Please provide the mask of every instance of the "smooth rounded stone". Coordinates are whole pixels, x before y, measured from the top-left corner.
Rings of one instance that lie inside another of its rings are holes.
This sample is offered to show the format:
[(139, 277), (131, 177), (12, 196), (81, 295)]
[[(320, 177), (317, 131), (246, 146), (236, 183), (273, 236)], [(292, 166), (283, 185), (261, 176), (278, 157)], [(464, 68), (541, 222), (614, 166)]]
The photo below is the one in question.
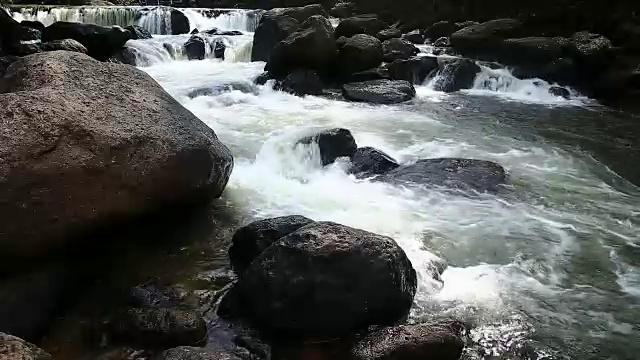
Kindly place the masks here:
[(252, 83), (242, 82), (231, 82), (233, 83), (218, 84), (196, 89), (191, 91), (186, 95), (190, 98), (195, 98), (201, 96), (213, 96), (222, 94), (228, 92), (235, 91), (239, 91), (243, 93), (252, 94), (258, 94), (258, 90)]
[(160, 346), (165, 347), (188, 345), (201, 345), (206, 341), (207, 329), (206, 324), (197, 312), (165, 308), (132, 308), (115, 315), (110, 324), (112, 335), (117, 341), (144, 346)]
[(297, 143), (302, 144), (307, 144), (316, 143), (319, 148), (321, 159), (323, 167), (332, 163), (338, 158), (343, 157), (351, 157), (355, 152), (357, 148), (357, 145), (353, 136), (349, 130), (341, 128), (334, 128), (332, 129), (328, 129), (302, 139)]
[(362, 147), (357, 149), (353, 156), (351, 158), (351, 165), (348, 171), (350, 174), (354, 174), (358, 178), (365, 178), (377, 175), (383, 174), (400, 166), (391, 156), (373, 147)]
[(299, 96), (310, 95), (320, 95), (323, 93), (324, 85), (321, 79), (315, 71), (302, 69), (296, 69), (288, 75), (281, 81), (277, 81), (274, 88), (283, 91)]
[(55, 40), (41, 44), (40, 47), (42, 51), (53, 51), (62, 50), (76, 52), (86, 54), (88, 51), (86, 47), (77, 41), (72, 39), (64, 39), (62, 40)]
[[(64, 245), (74, 235), (171, 207), (203, 202), (221, 196), (233, 167), (233, 158), (227, 147), (219, 141), (214, 131), (181, 105), (146, 73), (133, 67), (100, 62), (78, 52), (54, 51), (23, 57), (12, 64), (1, 85), (0, 106), (3, 122), (3, 132), (0, 136), (0, 213), (4, 214), (3, 230), (0, 234), (0, 257), (5, 261), (20, 255), (40, 255), (51, 249)], [(83, 237), (74, 246), (91, 246), (92, 237)]]
[(86, 47), (90, 56), (101, 61), (105, 61), (111, 57), (114, 53), (121, 49), (132, 36), (131, 32), (125, 30), (118, 26), (102, 26), (98, 25), (68, 22), (56, 22), (45, 28), (42, 34), (42, 42), (49, 42), (55, 40), (74, 39)]
[(151, 39), (152, 37), (151, 33), (149, 31), (142, 27), (137, 25), (130, 25), (124, 28), (129, 31), (130, 31), (132, 35), (132, 39)]
[(563, 87), (557, 86), (553, 86), (549, 88), (549, 93), (554, 96), (561, 97), (565, 99), (570, 99), (571, 96), (569, 90)]
[(453, 22), (447, 21), (440, 21), (433, 24), (425, 30), (425, 36), (430, 39), (435, 40), (444, 37), (448, 37), (452, 34), (459, 29)]
[(308, 19), (301, 25), (299, 29), (280, 42), (275, 48), (270, 57), (265, 67), (265, 70), (271, 72), (277, 77), (284, 77), (296, 68), (303, 68), (316, 71), (321, 74), (328, 73), (335, 64), (338, 58), (338, 52), (333, 27), (327, 19), (318, 15), (314, 15)]
[(167, 350), (160, 354), (155, 360), (240, 360), (240, 357), (225, 350), (214, 348), (202, 348), (186, 346), (182, 346)]
[(378, 32), (375, 36), (381, 41), (383, 41), (395, 38), (399, 38), (402, 36), (402, 32), (399, 28), (391, 27), (392, 28), (385, 29)]
[(379, 178), (384, 181), (403, 183), (411, 183), (420, 185), (437, 186), (462, 190), (471, 190), (481, 192), (496, 192), (501, 186), (507, 182), (507, 177), (505, 169), (498, 164), (490, 161), (473, 159), (451, 158), (435, 158), (433, 159), (422, 159), (411, 165), (404, 165), (388, 172)]
[(407, 59), (419, 53), (419, 49), (414, 45), (408, 41), (401, 39), (396, 38), (387, 40), (382, 43), (383, 51), (383, 58), (385, 62), (392, 62), (398, 59)]
[(355, 9), (355, 5), (351, 3), (347, 2), (339, 2), (341, 3), (337, 3), (334, 7), (330, 9), (329, 14), (330, 16), (341, 19), (347, 18), (353, 15)]
[(291, 215), (255, 221), (238, 229), (233, 236), (229, 252), (229, 256), (232, 267), (236, 272), (241, 274), (257, 256), (279, 239), (315, 221), (300, 215)]
[(344, 73), (349, 74), (377, 67), (382, 63), (383, 58), (381, 41), (372, 36), (364, 34), (356, 34), (345, 41), (344, 45), (340, 47), (340, 61), (341, 69)]
[(403, 35), (402, 34), (402, 39), (406, 40), (414, 44), (424, 44), (425, 40), (425, 39), (420, 30), (414, 30), (410, 32)]
[(367, 16), (357, 16), (342, 20), (335, 29), (335, 34), (336, 38), (343, 36), (348, 38), (357, 34), (365, 34), (374, 36), (382, 30), (389, 28), (389, 25), (375, 17)]
[(441, 62), (440, 65), (439, 76), (434, 84), (434, 90), (448, 92), (454, 92), (459, 90), (472, 88), (477, 74), (481, 72), (481, 68), (472, 60), (464, 58), (458, 58), (460, 59), (449, 60)]
[(415, 88), (409, 82), (401, 80), (372, 80), (368, 81), (344, 84), (342, 88), (343, 95), (347, 100), (373, 103), (380, 104), (394, 104), (410, 100), (416, 96)]
[(395, 323), (407, 315), (413, 301), (417, 286), (416, 273), (406, 255), (393, 239), (373, 233), (330, 222), (315, 222), (299, 229), (275, 242), (251, 263), (239, 280), (233, 293), (233, 300), (242, 313), (237, 315), (247, 318), (262, 332), (271, 336), (301, 339), (308, 338), (325, 338), (348, 335), (373, 325), (387, 325)]
[(366, 71), (357, 72), (349, 75), (346, 80), (347, 83), (368, 81), (373, 80), (390, 79), (389, 70), (385, 67), (377, 67), (377, 68), (365, 70)]
[(188, 59), (191, 60), (201, 60), (205, 58), (206, 54), (206, 48), (208, 47), (208, 43), (206, 39), (202, 36), (200, 34), (196, 34), (191, 36), (188, 40), (183, 46)]
[(491, 51), (493, 47), (500, 44), (503, 39), (521, 37), (524, 27), (520, 21), (515, 19), (496, 19), (479, 24), (471, 25), (461, 29), (451, 34), (450, 39), (452, 47), (457, 51), (465, 55), (484, 54)]
[(433, 324), (403, 325), (385, 328), (373, 332), (358, 341), (351, 350), (352, 359), (357, 360), (421, 360), (426, 359), (449, 360), (458, 360), (462, 354), (464, 347), (463, 334), (465, 327), (461, 322), (453, 321), (445, 323)]
[(185, 295), (184, 293), (173, 287), (166, 286), (162, 284), (157, 280), (151, 280), (131, 288), (128, 292), (127, 297), (127, 301), (130, 306), (140, 308), (169, 308), (179, 306), (184, 299)]
[(450, 39), (447, 37), (441, 37), (434, 41), (433, 46), (438, 47), (447, 47), (451, 46)]
[(41, 32), (45, 29), (45, 26), (40, 21), (36, 21), (22, 20), (20, 23), (21, 26), (26, 27), (32, 28), (37, 30)]
[(189, 20), (185, 14), (181, 11), (177, 9), (172, 9), (170, 14), (171, 34), (172, 35), (188, 34), (190, 31), (190, 25)]
[(407, 60), (399, 59), (385, 65), (388, 70), (391, 79), (398, 80), (404, 80), (409, 82), (412, 84), (422, 84), (432, 71), (438, 68), (438, 61), (436, 57), (428, 56), (422, 56), (420, 57), (414, 57)]
[(15, 336), (0, 332), (0, 360), (53, 360), (52, 356), (36, 346)]

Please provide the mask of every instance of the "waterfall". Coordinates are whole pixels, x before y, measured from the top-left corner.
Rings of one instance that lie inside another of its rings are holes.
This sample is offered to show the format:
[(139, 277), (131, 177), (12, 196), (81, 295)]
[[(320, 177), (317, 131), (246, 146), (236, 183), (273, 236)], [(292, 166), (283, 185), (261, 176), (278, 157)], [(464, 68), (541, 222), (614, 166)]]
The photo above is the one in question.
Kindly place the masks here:
[(213, 28), (217, 28), (223, 30), (237, 30), (245, 32), (254, 32), (257, 27), (263, 11), (259, 10), (229, 9), (214, 9), (188, 8), (182, 10), (189, 20), (190, 25), (192, 30), (196, 28), (202, 31)]

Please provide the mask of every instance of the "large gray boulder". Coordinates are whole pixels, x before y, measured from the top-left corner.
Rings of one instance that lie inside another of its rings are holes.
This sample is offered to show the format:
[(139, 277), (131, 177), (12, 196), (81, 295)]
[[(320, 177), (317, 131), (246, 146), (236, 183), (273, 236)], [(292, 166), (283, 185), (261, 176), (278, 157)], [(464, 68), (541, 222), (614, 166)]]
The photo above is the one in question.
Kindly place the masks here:
[(0, 360), (53, 360), (53, 358), (46, 352), (34, 345), (14, 336), (0, 332)]
[(147, 213), (166, 209), (166, 205), (199, 202), (220, 196), (225, 187), (233, 167), (233, 159), (228, 149), (217, 138), (215, 133), (162, 89), (149, 75), (133, 67), (99, 62), (77, 52), (55, 51), (28, 56), (18, 60), (10, 66), (0, 87), (0, 109), (3, 130), (0, 136), (0, 215), (3, 219), (0, 229), (0, 255), (9, 259), (13, 254), (30, 255), (40, 254), (94, 228)]

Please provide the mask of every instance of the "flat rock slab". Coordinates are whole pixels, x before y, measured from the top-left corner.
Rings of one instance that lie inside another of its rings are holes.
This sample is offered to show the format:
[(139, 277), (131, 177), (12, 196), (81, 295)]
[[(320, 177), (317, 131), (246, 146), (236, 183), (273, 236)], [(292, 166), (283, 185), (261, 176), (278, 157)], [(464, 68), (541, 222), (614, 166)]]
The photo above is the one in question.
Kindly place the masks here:
[(409, 82), (400, 80), (374, 80), (359, 82), (344, 84), (342, 90), (343, 95), (347, 100), (380, 104), (392, 104), (404, 102), (413, 99), (416, 94), (415, 89)]

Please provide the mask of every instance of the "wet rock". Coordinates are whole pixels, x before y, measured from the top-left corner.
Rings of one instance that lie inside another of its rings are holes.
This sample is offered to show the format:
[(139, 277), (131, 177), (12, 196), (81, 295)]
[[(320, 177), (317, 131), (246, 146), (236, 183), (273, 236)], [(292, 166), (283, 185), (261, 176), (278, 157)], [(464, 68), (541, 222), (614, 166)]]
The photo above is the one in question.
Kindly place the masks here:
[(212, 51), (214, 55), (214, 58), (220, 59), (224, 60), (225, 58), (226, 44), (225, 44), (223, 39), (219, 38), (215, 39), (211, 45)]
[(346, 335), (373, 325), (391, 324), (406, 316), (412, 303), (416, 288), (416, 274), (404, 252), (391, 238), (329, 222), (316, 222), (301, 228), (274, 243), (252, 262), (236, 285), (235, 300), (244, 312), (238, 315), (246, 317), (259, 329), (270, 336), (286, 336), (290, 338), (323, 338)]
[(253, 94), (257, 94), (258, 92), (257, 88), (250, 83), (242, 82), (230, 82), (232, 83), (218, 84), (201, 88), (190, 91), (187, 95), (189, 98), (193, 98), (201, 96), (212, 96), (219, 95), (223, 93), (234, 91), (239, 91), (244, 93)]
[(22, 56), (33, 53), (40, 51), (38, 46), (41, 38), (41, 31), (28, 27), (22, 26), (16, 21), (5, 11), (0, 11), (0, 29), (3, 29), (0, 33), (0, 56), (12, 55)]
[(290, 73), (293, 69), (299, 68), (303, 68), (316, 71), (320, 74), (328, 73), (338, 59), (338, 53), (333, 28), (327, 19), (318, 15), (314, 15), (305, 21), (300, 28), (278, 44), (271, 55), (264, 69), (272, 73), (277, 77), (283, 77)]
[(229, 257), (233, 268), (236, 272), (241, 274), (249, 265), (253, 260), (272, 244), (281, 238), (297, 230), (302, 227), (314, 222), (313, 220), (299, 215), (286, 216), (266, 219), (255, 221), (238, 229), (233, 236), (231, 245), (229, 251)]
[(188, 34), (190, 31), (190, 24), (188, 19), (185, 14), (181, 11), (177, 9), (172, 9), (170, 14), (171, 34), (172, 35)]
[(347, 18), (353, 15), (355, 7), (354, 4), (350, 3), (340, 2), (342, 3), (337, 3), (329, 12), (330, 16), (341, 19)]
[(414, 44), (424, 44), (425, 40), (424, 36), (422, 34), (419, 30), (414, 30), (408, 33), (407, 33), (402, 36), (402, 39), (406, 40)]
[(464, 58), (461, 58), (450, 61), (442, 62), (440, 65), (439, 77), (433, 86), (435, 90), (447, 92), (454, 92), (459, 90), (472, 88), (477, 74), (481, 72), (481, 68), (472, 60)]
[(588, 66), (596, 66), (607, 63), (610, 59), (610, 56), (613, 49), (613, 45), (609, 39), (601, 35), (591, 33), (586, 31), (582, 31), (574, 34), (570, 39), (571, 44), (575, 52), (577, 58)]
[(321, 4), (311, 4), (306, 6), (298, 7), (289, 7), (275, 8), (266, 12), (263, 16), (289, 16), (295, 19), (299, 22), (302, 23), (311, 17), (317, 15), (325, 17), (328, 16)]
[(337, 38), (344, 36), (348, 38), (358, 34), (365, 34), (374, 36), (382, 30), (389, 28), (389, 25), (375, 17), (367, 16), (360, 16), (356, 17), (353, 17), (342, 20), (335, 30), (335, 34)]
[(34, 21), (24, 20), (20, 22), (20, 25), (24, 27), (27, 27), (38, 30), (38, 31), (42, 32), (45, 28), (44, 24), (43, 24), (39, 21)]
[(433, 44), (433, 46), (438, 47), (447, 47), (451, 46), (450, 39), (447, 37), (439, 37), (441, 38), (437, 38), (437, 39)]
[(520, 37), (523, 31), (523, 25), (519, 20), (511, 19), (496, 19), (479, 24), (471, 25), (457, 31), (450, 36), (451, 45), (458, 52), (465, 55), (476, 55), (489, 53), (505, 39)]
[(340, 49), (340, 59), (341, 69), (344, 73), (349, 74), (369, 69), (374, 68), (381, 64), (383, 59), (382, 48), (381, 42), (376, 38), (372, 36), (364, 34), (357, 34), (347, 39)]
[(127, 295), (128, 304), (133, 307), (142, 308), (166, 308), (177, 307), (184, 299), (185, 294), (173, 287), (166, 286), (162, 284), (157, 280), (150, 280), (142, 284), (136, 286), (130, 289)]
[(51, 356), (43, 350), (32, 344), (14, 336), (0, 332), (0, 360), (54, 360)]
[(123, 48), (124, 44), (132, 37), (131, 33), (118, 26), (101, 26), (92, 24), (88, 24), (67, 22), (56, 22), (46, 28), (42, 35), (42, 42), (48, 42), (56, 40), (72, 39), (77, 41), (86, 47), (90, 56), (101, 61), (105, 61), (111, 57), (114, 53)]
[(137, 59), (140, 53), (137, 49), (128, 47), (124, 47), (113, 54), (107, 61), (108, 62), (118, 64), (123, 64), (135, 66), (137, 65)]
[(129, 31), (130, 31), (132, 35), (131, 39), (151, 39), (152, 37), (151, 33), (149, 31), (142, 27), (137, 25), (130, 25), (124, 28)]
[(40, 47), (42, 51), (53, 51), (62, 50), (76, 52), (86, 54), (88, 51), (86, 47), (77, 41), (72, 39), (65, 39), (61, 40), (54, 40), (46, 43), (42, 43)]
[(375, 36), (381, 41), (383, 41), (395, 38), (399, 38), (403, 35), (400, 29), (394, 27), (390, 27), (392, 28), (385, 29), (378, 32)]
[(0, 174), (0, 213), (4, 214), (3, 230), (0, 234), (0, 263), (17, 255), (35, 255), (64, 244), (75, 234), (159, 210), (168, 206), (193, 204), (220, 196), (229, 178), (233, 164), (232, 156), (213, 131), (168, 94), (147, 74), (133, 67), (100, 62), (77, 52), (57, 51), (37, 54), (22, 58), (13, 63), (0, 86), (0, 110), (3, 114), (3, 132), (0, 148)]
[(565, 88), (558, 86), (553, 86), (549, 88), (549, 93), (554, 96), (561, 97), (566, 99), (570, 99), (570, 92)]
[(414, 45), (406, 40), (400, 39), (391, 39), (385, 41), (382, 43), (383, 53), (383, 58), (385, 62), (392, 62), (399, 59), (407, 59), (419, 53), (419, 49)]
[(346, 129), (338, 128), (325, 130), (311, 136), (306, 137), (300, 140), (299, 143), (306, 144), (316, 143), (319, 147), (322, 164), (324, 166), (331, 164), (339, 157), (351, 157), (355, 152), (357, 148), (357, 145), (350, 131)]
[(438, 68), (438, 61), (436, 57), (426, 56), (415, 57), (405, 60), (399, 59), (385, 65), (388, 70), (391, 79), (398, 80), (404, 80), (409, 82), (412, 84), (422, 84), (428, 76), (433, 71)]
[(191, 60), (203, 60), (206, 55), (206, 48), (208, 47), (208, 43), (206, 39), (199, 34), (195, 34), (197, 35), (192, 35), (189, 39), (183, 46), (188, 59)]
[(495, 55), (497, 61), (508, 64), (527, 64), (538, 65), (546, 63), (568, 55), (570, 43), (568, 39), (560, 37), (528, 37), (526, 38), (505, 39), (501, 44), (496, 46)]
[(348, 171), (350, 174), (354, 174), (358, 178), (364, 178), (382, 174), (387, 172), (400, 166), (392, 157), (377, 149), (372, 147), (362, 147), (357, 149), (353, 156), (351, 158), (351, 166)]
[(342, 88), (343, 95), (347, 100), (373, 103), (380, 104), (392, 104), (407, 101), (415, 97), (415, 89), (409, 82), (400, 80), (373, 80), (369, 81), (359, 82), (344, 84)]
[(123, 311), (112, 318), (110, 326), (112, 335), (117, 341), (144, 346), (156, 346), (167, 347), (187, 345), (201, 345), (206, 341), (207, 329), (204, 321), (196, 312), (164, 308), (152, 308), (148, 309), (132, 308)]
[(455, 189), (464, 190), (472, 190), (480, 192), (496, 192), (507, 180), (507, 176), (505, 170), (499, 165), (493, 162), (484, 160), (453, 158), (437, 158), (435, 159), (422, 159), (413, 164), (401, 166), (383, 175), (380, 179), (386, 181), (405, 183), (411, 183), (432, 186), (438, 186)]
[(480, 24), (480, 22), (468, 20), (470, 21), (456, 22), (455, 25), (455, 31), (460, 30), (467, 27)]
[(272, 79), (274, 79), (273, 78), (269, 72), (264, 72), (259, 75), (258, 75), (254, 81), (254, 83), (258, 85), (262, 85), (266, 84), (266, 82)]
[(549, 82), (555, 82), (570, 85), (579, 84), (584, 80), (581, 76), (575, 60), (566, 57), (553, 60), (545, 64), (534, 66), (514, 66), (512, 70), (513, 75), (519, 78), (539, 78)]
[(432, 324), (404, 325), (386, 328), (370, 333), (356, 343), (351, 352), (352, 358), (356, 360), (419, 360), (423, 359), (456, 360), (460, 358), (464, 345), (462, 334), (464, 327), (462, 323), (454, 321), (446, 323)]
[(324, 87), (323, 83), (317, 73), (311, 70), (297, 69), (286, 76), (284, 80), (276, 82), (275, 89), (287, 92), (298, 96), (311, 95), (321, 95)]
[(455, 24), (449, 21), (440, 21), (433, 24), (428, 28), (426, 29), (425, 34), (426, 37), (433, 40), (438, 39), (444, 37), (448, 37), (452, 34), (459, 29)]
[(200, 31), (196, 28), (192, 30), (189, 34), (194, 35), (194, 34), (198, 34), (199, 32)]
[(346, 80), (347, 83), (368, 81), (373, 80), (390, 79), (389, 70), (385, 67), (380, 67), (372, 69), (354, 73), (349, 75)]
[(215, 348), (201, 348), (186, 346), (182, 346), (171, 349), (165, 351), (158, 356), (156, 360), (240, 360), (241, 358), (234, 354), (224, 350)]

